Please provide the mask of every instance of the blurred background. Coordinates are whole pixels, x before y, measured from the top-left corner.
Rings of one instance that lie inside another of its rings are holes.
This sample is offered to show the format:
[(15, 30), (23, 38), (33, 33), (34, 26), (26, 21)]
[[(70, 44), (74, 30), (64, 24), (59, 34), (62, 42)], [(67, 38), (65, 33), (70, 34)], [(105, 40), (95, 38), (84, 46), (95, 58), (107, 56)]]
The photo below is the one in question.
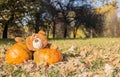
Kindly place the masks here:
[(36, 34), (39, 30), (43, 30), (45, 31), (48, 38), (85, 38), (104, 37), (120, 37), (120, 0), (0, 0), (0, 38), (3, 39), (7, 38), (11, 39), (18, 36), (21, 37), (26, 37), (30, 35), (35, 32)]

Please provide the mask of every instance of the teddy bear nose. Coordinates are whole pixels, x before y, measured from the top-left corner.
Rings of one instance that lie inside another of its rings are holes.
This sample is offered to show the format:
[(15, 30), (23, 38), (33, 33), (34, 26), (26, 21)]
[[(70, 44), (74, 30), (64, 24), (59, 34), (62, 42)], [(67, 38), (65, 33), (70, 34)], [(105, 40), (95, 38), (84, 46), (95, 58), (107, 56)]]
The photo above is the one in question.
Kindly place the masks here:
[(39, 42), (39, 40), (37, 39), (35, 39), (35, 42)]

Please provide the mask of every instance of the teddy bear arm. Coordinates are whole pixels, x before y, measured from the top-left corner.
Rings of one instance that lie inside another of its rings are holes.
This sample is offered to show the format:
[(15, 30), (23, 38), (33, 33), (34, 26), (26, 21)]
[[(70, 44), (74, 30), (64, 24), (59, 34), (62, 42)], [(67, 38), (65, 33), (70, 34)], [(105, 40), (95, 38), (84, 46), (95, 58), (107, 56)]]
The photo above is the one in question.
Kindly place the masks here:
[(51, 44), (50, 47), (50, 49), (58, 49), (58, 46), (54, 44)]
[(58, 49), (58, 46), (54, 44), (48, 43), (46, 47), (44, 48), (54, 49)]
[(25, 39), (21, 37), (15, 37), (15, 39), (14, 40), (19, 43), (20, 42), (25, 42)]

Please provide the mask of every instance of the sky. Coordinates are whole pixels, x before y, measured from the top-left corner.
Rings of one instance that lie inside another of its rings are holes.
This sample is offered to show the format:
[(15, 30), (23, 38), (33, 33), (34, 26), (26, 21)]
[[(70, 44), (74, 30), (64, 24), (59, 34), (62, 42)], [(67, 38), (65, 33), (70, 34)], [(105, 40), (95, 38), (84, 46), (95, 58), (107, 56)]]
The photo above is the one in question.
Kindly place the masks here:
[(118, 0), (118, 12), (117, 16), (120, 17), (120, 0)]

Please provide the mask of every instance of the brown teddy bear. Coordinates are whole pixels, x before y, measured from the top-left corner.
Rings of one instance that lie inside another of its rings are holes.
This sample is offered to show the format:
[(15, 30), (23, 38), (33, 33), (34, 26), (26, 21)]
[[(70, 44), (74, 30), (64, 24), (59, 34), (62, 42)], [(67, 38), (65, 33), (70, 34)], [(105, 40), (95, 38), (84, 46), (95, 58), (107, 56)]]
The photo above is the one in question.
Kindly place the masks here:
[(32, 36), (28, 36), (26, 39), (26, 40), (20, 37), (16, 37), (15, 40), (17, 42), (25, 42), (27, 46), (27, 48), (31, 51), (36, 51), (36, 50), (45, 48), (56, 49), (58, 48), (56, 45), (48, 43), (48, 40), (46, 36), (44, 31), (40, 30), (42, 31), (40, 31), (37, 33), (32, 34)]

